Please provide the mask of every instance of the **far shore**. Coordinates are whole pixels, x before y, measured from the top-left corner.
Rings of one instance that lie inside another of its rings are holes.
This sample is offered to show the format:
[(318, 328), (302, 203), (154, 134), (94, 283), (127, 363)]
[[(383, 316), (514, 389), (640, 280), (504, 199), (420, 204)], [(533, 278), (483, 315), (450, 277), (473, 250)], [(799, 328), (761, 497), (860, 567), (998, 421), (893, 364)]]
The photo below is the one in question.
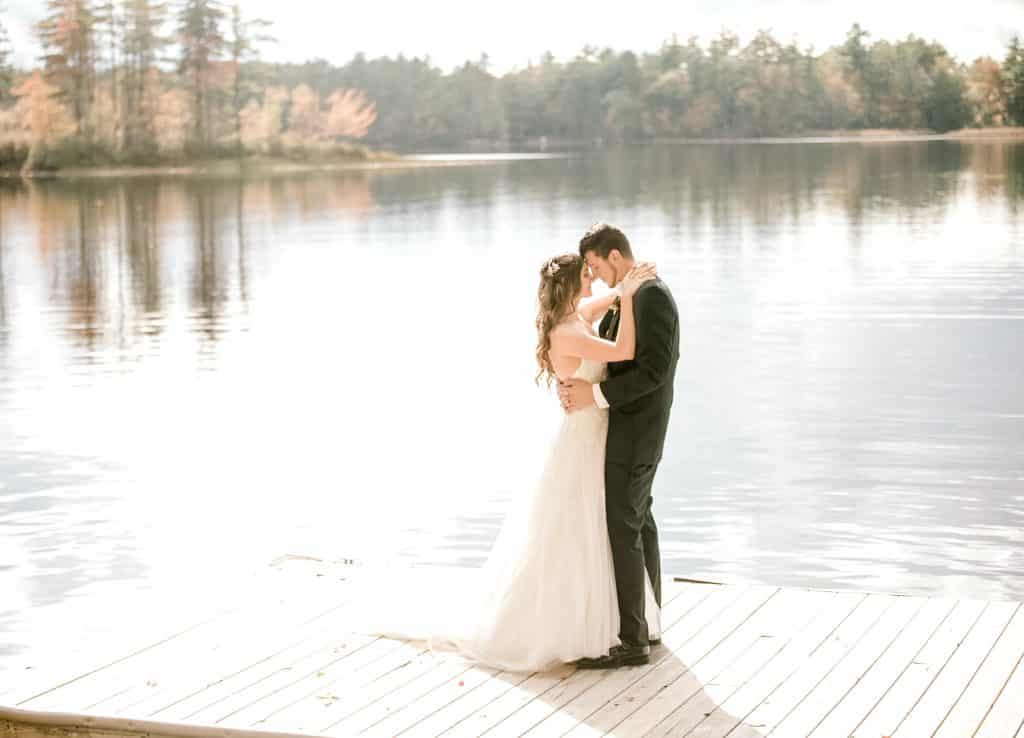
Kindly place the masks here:
[[(42, 170), (24, 174), (15, 170), (0, 171), (0, 177), (13, 178), (46, 179), (109, 178), (158, 176), (188, 176), (233, 178), (251, 174), (284, 174), (324, 172), (384, 170), (463, 165), (473, 163), (479, 159), (461, 157), (419, 159), (397, 155), (380, 155), (372, 158), (345, 161), (307, 162), (285, 159), (263, 158), (224, 159), (169, 165), (161, 165), (76, 167), (53, 170)], [(486, 154), (479, 158), (486, 159)]]
[[(299, 161), (292, 159), (253, 156), (240, 159), (223, 159), (164, 165), (79, 167), (23, 173), (16, 170), (0, 170), (0, 177), (43, 179), (110, 178), (153, 176), (188, 176), (232, 178), (251, 174), (272, 175), (324, 172), (356, 172), (475, 165), (521, 159), (541, 158), (607, 146), (603, 141), (589, 142), (546, 139), (528, 141), (519, 155), (496, 151), (502, 142), (490, 142), (495, 151), (472, 151), (464, 153), (414, 154), (404, 155), (373, 151), (367, 158), (320, 161)], [(658, 138), (636, 143), (636, 145), (658, 145), (828, 143), (873, 143), (927, 141), (971, 141), (1024, 140), (1024, 127), (990, 127), (939, 133), (927, 130), (880, 129), (811, 131), (795, 136), (755, 137)]]
[(1017, 140), (1024, 140), (1024, 127), (1007, 127), (970, 128), (941, 133), (925, 129), (865, 129), (810, 131), (798, 135), (771, 137), (746, 137), (658, 138), (653, 142), (666, 144), (681, 143), (689, 144), (714, 143), (775, 143), (840, 142), (891, 142), (945, 140), (975, 141), (1012, 139)]

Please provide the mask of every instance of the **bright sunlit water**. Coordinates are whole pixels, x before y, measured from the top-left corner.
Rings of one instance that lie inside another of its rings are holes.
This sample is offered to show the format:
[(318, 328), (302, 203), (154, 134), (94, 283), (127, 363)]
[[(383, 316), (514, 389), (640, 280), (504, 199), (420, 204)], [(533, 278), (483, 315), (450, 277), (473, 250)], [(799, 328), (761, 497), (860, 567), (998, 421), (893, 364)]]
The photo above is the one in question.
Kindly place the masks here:
[(673, 420), (654, 495), (666, 573), (706, 580), (1024, 599), (1024, 144), (932, 142), (652, 147), (362, 173), (291, 175), (247, 180), (150, 178), (0, 182), (0, 694), (26, 670), (107, 644), (232, 595), (234, 584), (284, 554), (473, 565), (481, 562), (496, 534), (506, 501), (529, 486), (560, 416), (554, 398), (533, 385), (533, 310), (539, 265), (550, 254), (573, 249), (589, 223), (603, 218), (624, 228), (641, 258), (655, 260), (680, 305), (682, 342)]

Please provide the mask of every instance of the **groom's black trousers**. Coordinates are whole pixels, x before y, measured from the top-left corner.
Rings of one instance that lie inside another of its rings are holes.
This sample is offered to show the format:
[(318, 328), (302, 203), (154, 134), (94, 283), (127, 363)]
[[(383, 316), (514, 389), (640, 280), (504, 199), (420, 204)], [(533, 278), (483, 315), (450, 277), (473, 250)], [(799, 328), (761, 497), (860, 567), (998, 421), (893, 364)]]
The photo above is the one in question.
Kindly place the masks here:
[(651, 490), (657, 464), (621, 464), (609, 461), (605, 465), (606, 515), (612, 551), (620, 615), (620, 640), (626, 645), (649, 645), (649, 633), (645, 613), (645, 580), (648, 575), (652, 583), (656, 602), (661, 605), (661, 583), (660, 560), (657, 531), (652, 511)]

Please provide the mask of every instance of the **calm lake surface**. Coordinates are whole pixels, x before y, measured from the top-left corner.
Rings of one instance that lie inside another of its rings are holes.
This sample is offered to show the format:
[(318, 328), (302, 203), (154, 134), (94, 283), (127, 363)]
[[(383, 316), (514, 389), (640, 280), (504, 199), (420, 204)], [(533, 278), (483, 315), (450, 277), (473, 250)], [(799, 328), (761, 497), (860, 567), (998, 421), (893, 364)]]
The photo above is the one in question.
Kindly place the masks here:
[(61, 662), (204, 603), (231, 598), (233, 584), (283, 554), (470, 565), (482, 562), (500, 526), (505, 503), (530, 485), (560, 417), (555, 398), (533, 384), (533, 310), (539, 263), (552, 253), (573, 250), (586, 226), (602, 218), (623, 227), (641, 258), (655, 260), (681, 308), (682, 346), (671, 430), (654, 491), (666, 573), (705, 579), (990, 598), (1024, 598), (1024, 143), (821, 143), (675, 146), (374, 172), (275, 176), (251, 180), (155, 178), (0, 183), (0, 694), (31, 667)]

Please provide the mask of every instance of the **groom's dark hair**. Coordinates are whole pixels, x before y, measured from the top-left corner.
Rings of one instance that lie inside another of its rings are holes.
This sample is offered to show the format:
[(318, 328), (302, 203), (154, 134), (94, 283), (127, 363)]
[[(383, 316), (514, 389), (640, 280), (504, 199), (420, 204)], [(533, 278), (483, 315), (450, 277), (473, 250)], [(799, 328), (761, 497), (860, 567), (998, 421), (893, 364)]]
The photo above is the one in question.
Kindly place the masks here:
[(607, 259), (609, 254), (612, 250), (618, 250), (622, 256), (628, 259), (633, 259), (632, 251), (628, 240), (623, 232), (617, 228), (606, 223), (596, 223), (589, 228), (580, 241), (579, 246), (579, 252), (581, 257), (585, 258), (587, 253), (592, 251), (597, 256), (603, 259)]

